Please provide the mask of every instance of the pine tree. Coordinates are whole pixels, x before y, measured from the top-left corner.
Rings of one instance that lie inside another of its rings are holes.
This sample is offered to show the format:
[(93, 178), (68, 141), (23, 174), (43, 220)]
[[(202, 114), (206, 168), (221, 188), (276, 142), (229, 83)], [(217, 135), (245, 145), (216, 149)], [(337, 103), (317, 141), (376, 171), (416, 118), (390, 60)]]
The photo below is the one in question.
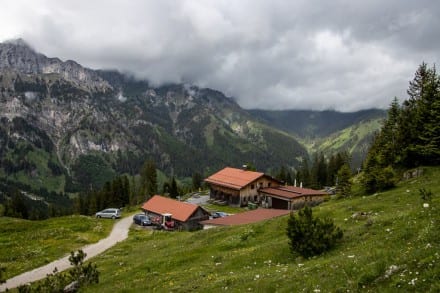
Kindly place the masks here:
[(179, 195), (177, 184), (175, 179), (173, 175), (171, 182), (169, 186), (170, 186), (169, 189), (169, 193), (171, 198), (177, 198)]
[(142, 193), (147, 199), (151, 197), (156, 194), (157, 194), (157, 173), (155, 163), (152, 161), (148, 161), (144, 163), (144, 164), (141, 171), (141, 179)]
[(402, 140), (401, 148), (403, 149), (403, 163), (408, 166), (412, 166), (422, 164), (438, 164), (440, 151), (440, 127), (438, 121), (440, 110), (439, 100), (440, 86), (439, 76), (437, 75), (435, 66), (431, 68), (427, 67), (426, 63), (422, 63), (417, 70), (414, 78), (411, 82), (408, 90), (409, 100), (404, 103), (400, 128)]
[(292, 253), (298, 253), (304, 257), (308, 258), (322, 253), (332, 248), (337, 242), (337, 241), (343, 237), (343, 233), (339, 228), (334, 225), (333, 221), (327, 218), (326, 219), (314, 218), (312, 214), (312, 210), (310, 207), (306, 207), (298, 212), (298, 218), (292, 212), (288, 220), (287, 233), (289, 240), (289, 246)]
[(309, 165), (309, 162), (307, 158), (303, 158), (300, 174), (301, 176), (298, 181), (300, 185), (302, 182), (303, 187), (309, 187), (311, 184), (311, 177)]
[(192, 186), (195, 191), (202, 187), (202, 175), (200, 173), (196, 172), (192, 174)]
[(284, 183), (286, 183), (287, 179), (286, 170), (285, 166), (283, 164), (280, 169), (277, 175), (276, 174), (276, 179), (277, 179), (283, 182)]
[(399, 126), (400, 106), (397, 98), (395, 97), (387, 113), (387, 118), (384, 122), (380, 135), (381, 142), (382, 146), (382, 154), (384, 162), (382, 163), (385, 165), (391, 165), (395, 163), (400, 160), (399, 149), (400, 149), (399, 138)]
[(351, 188), (352, 184), (350, 180), (351, 176), (351, 170), (349, 165), (348, 164), (344, 164), (339, 170), (337, 174), (338, 178), (337, 193), (342, 196), (346, 197), (351, 195)]

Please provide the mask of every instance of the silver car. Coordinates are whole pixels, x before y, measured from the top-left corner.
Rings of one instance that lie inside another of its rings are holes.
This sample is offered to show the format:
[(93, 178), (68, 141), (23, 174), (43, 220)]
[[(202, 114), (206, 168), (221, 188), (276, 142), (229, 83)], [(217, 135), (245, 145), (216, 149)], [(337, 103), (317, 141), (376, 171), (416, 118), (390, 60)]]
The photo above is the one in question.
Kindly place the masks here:
[(109, 218), (113, 219), (120, 218), (121, 216), (120, 210), (116, 208), (109, 208), (104, 210), (103, 210), (96, 213), (95, 216), (98, 218)]

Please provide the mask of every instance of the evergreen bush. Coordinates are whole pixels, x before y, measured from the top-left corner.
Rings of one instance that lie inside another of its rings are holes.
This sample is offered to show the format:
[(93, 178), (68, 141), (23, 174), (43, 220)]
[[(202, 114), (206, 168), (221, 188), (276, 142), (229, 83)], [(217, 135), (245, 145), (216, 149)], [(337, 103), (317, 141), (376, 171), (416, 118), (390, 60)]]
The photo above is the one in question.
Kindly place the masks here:
[(287, 230), (287, 235), (289, 239), (289, 245), (292, 253), (298, 253), (306, 258), (321, 254), (330, 249), (335, 245), (337, 241), (343, 237), (343, 233), (341, 229), (335, 226), (332, 220), (327, 218), (323, 219), (313, 217), (311, 208), (306, 206), (306, 207), (298, 212), (298, 217), (296, 217), (294, 213), (291, 213), (288, 223)]

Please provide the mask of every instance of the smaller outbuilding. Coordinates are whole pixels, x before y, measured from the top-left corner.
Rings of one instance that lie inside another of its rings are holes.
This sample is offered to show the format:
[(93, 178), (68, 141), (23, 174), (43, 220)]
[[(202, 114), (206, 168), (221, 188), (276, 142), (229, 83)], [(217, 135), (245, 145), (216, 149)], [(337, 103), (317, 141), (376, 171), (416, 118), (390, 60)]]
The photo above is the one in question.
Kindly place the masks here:
[(174, 221), (175, 229), (182, 230), (193, 230), (202, 228), (199, 222), (209, 219), (210, 213), (198, 205), (182, 202), (158, 195), (155, 195), (142, 205), (142, 210), (153, 219), (160, 219), (165, 216), (170, 216), (173, 221)]
[(262, 206), (266, 208), (284, 209), (289, 210), (293, 210), (301, 208), (305, 205), (316, 205), (322, 202), (325, 198), (329, 196), (327, 192), (305, 188), (293, 186), (279, 186), (275, 187), (262, 188), (259, 191), (262, 198)]

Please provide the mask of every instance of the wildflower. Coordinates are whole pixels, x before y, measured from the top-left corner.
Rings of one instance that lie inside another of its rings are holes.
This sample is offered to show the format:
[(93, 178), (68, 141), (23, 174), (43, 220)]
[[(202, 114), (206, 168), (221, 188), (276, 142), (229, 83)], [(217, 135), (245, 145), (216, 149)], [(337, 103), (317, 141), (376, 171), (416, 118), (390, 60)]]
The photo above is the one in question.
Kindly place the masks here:
[(424, 203), (423, 206), (425, 208), (429, 208), (429, 203)]

